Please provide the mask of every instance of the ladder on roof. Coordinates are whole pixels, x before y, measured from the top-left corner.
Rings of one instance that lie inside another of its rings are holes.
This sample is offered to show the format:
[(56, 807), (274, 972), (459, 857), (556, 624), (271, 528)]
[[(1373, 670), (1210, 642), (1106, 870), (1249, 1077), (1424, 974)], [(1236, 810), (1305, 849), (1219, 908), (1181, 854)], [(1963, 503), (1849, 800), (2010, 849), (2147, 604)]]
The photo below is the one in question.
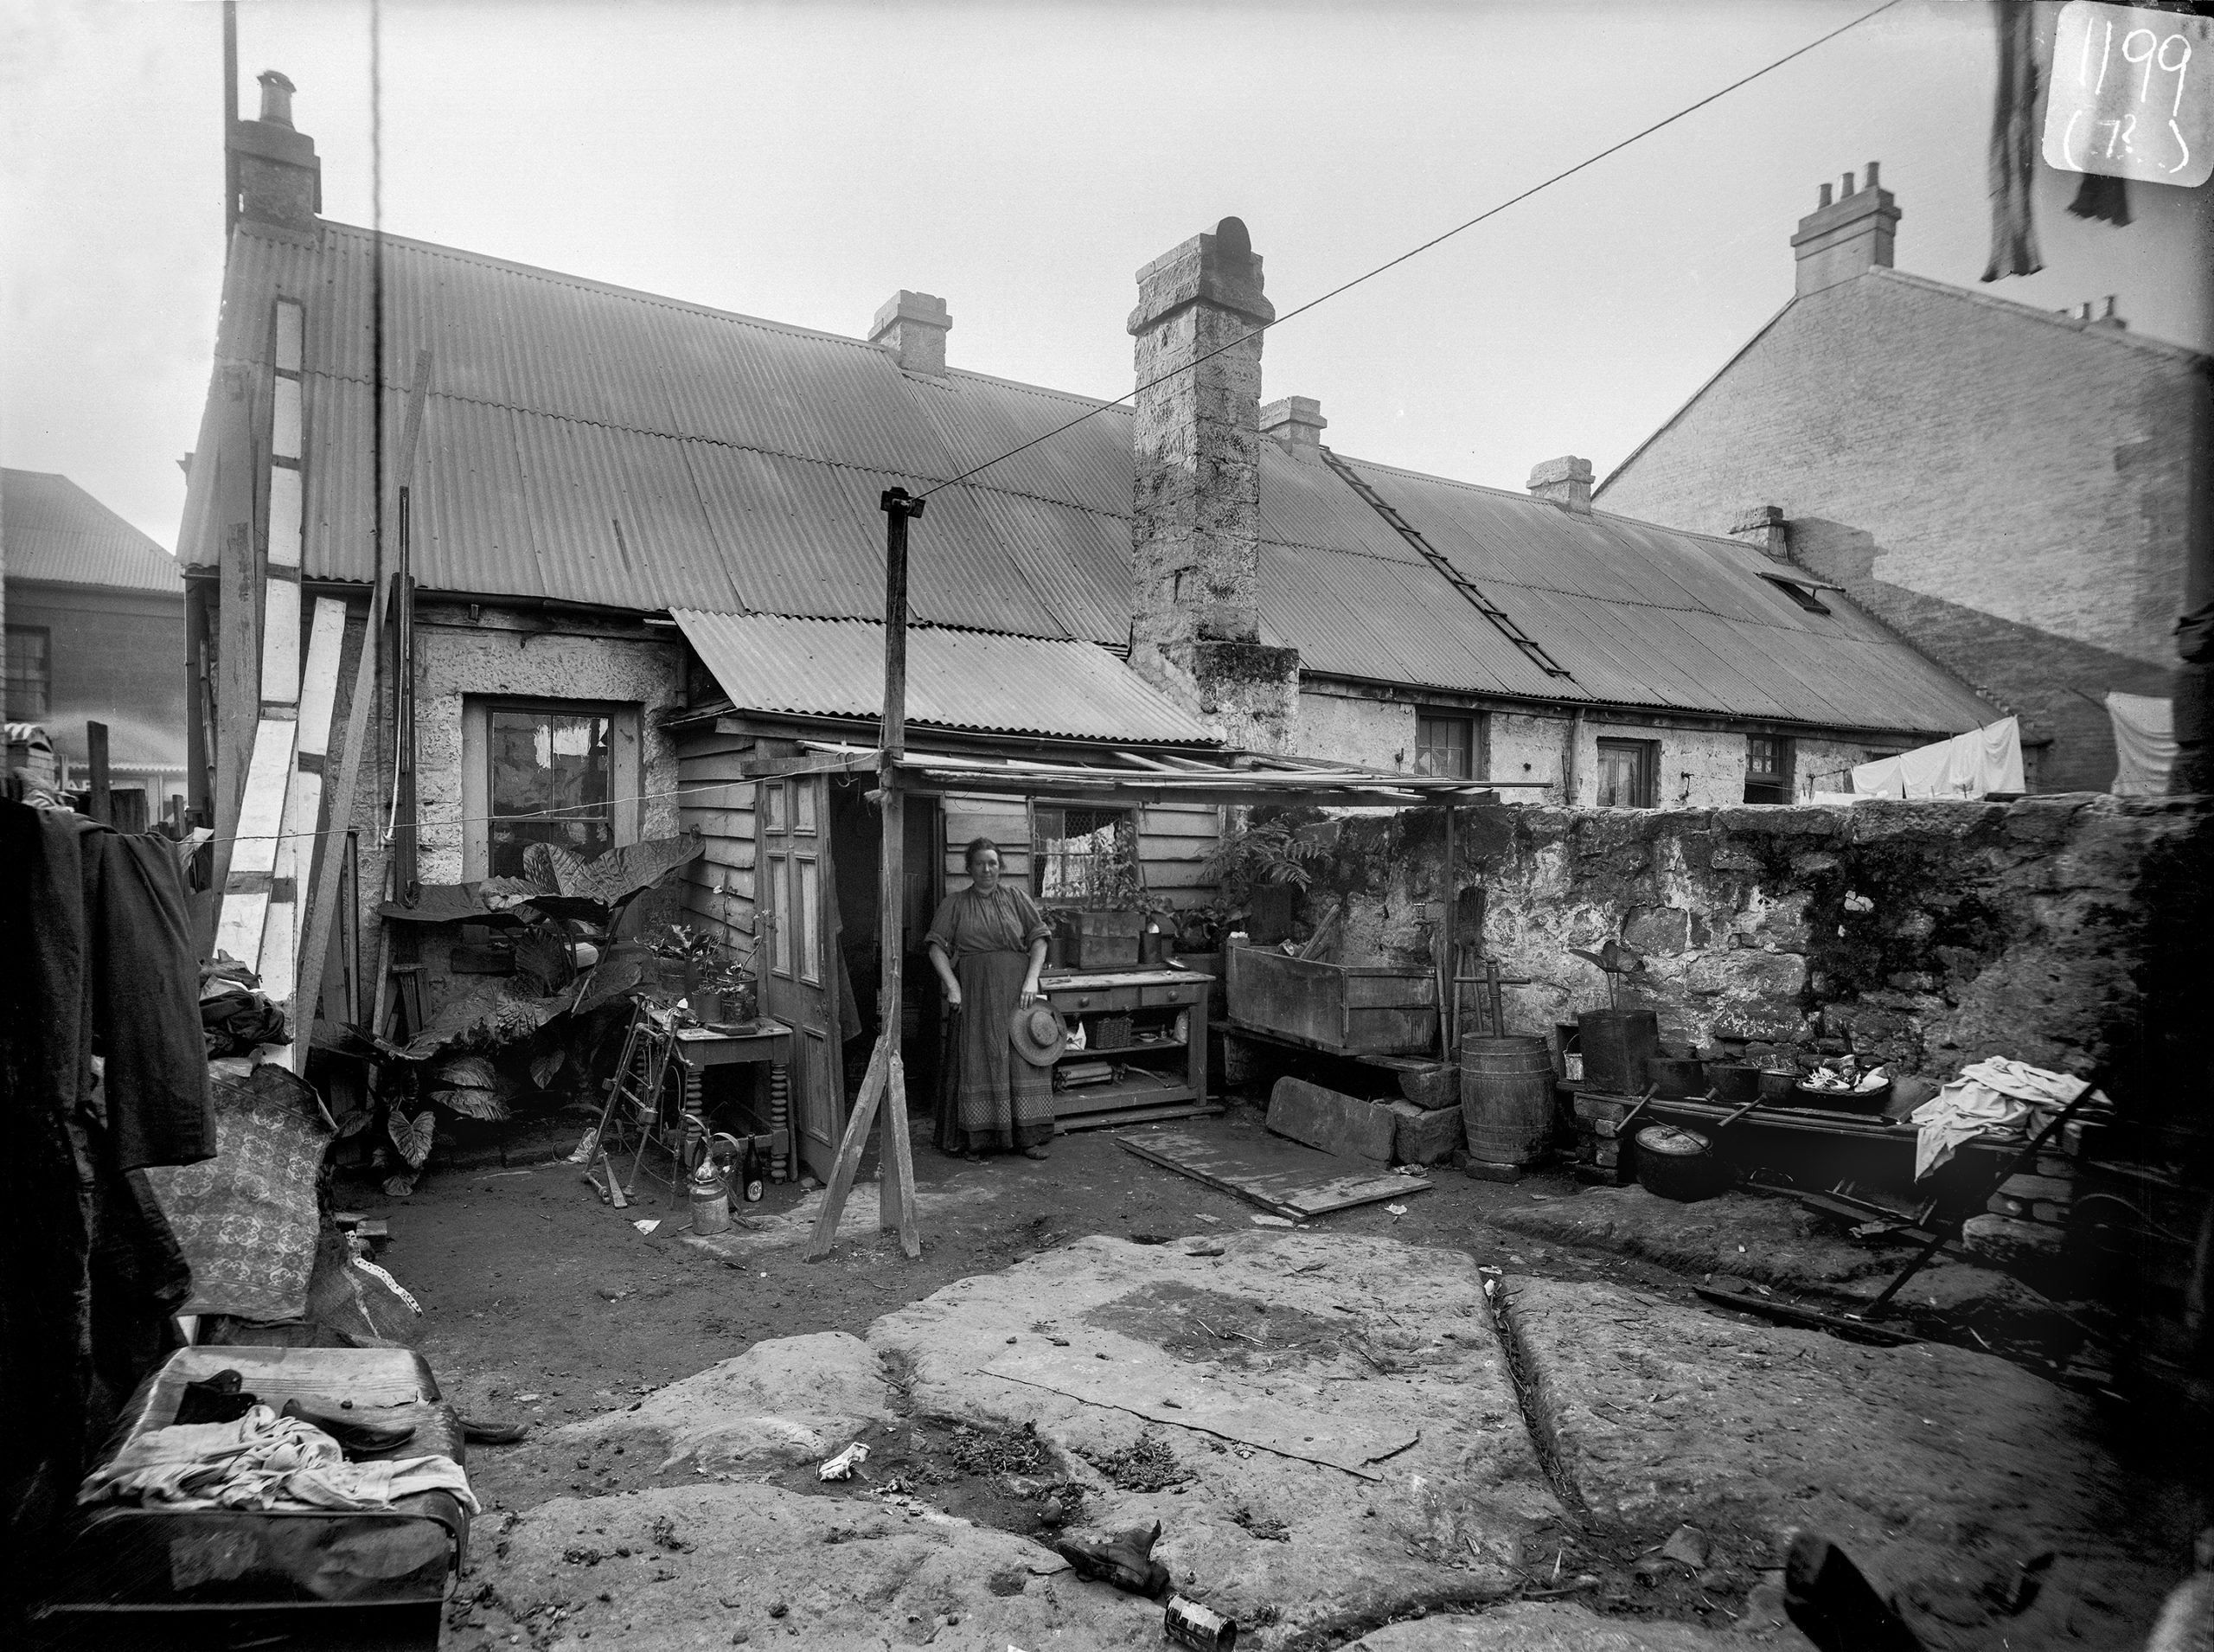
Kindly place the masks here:
[(1547, 676), (1573, 681), (1572, 674), (1556, 662), (1539, 642), (1528, 636), (1511, 617), (1494, 603), (1347, 463), (1325, 445), (1320, 450), (1328, 466), (1353, 489), (1382, 519), (1422, 554), (1428, 563)]

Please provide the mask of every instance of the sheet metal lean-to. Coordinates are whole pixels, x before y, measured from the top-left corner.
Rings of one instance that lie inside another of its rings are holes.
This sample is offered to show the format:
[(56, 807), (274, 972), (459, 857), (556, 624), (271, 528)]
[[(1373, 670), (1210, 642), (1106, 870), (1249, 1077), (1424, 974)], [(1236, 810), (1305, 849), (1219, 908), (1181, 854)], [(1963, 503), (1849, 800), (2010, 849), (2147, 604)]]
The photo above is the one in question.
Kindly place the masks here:
[[(1055, 736), (1149, 743), (1213, 744), (1210, 732), (1107, 650), (1091, 643), (915, 625), (907, 637), (907, 716), (918, 724)], [(880, 622), (712, 613), (677, 608), (672, 617), (733, 704), (751, 711), (875, 718), (882, 710), (884, 631)]]

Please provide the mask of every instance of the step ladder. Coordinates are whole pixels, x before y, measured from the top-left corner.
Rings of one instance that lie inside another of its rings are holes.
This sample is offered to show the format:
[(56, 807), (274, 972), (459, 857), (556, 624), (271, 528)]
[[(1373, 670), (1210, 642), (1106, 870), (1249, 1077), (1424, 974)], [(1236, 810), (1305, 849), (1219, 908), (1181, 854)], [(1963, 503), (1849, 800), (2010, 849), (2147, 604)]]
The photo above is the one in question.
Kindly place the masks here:
[[(611, 1080), (596, 1134), (594, 1149), (585, 1170), (585, 1176), (616, 1208), (627, 1208), (631, 1202), (645, 1148), (661, 1134), (661, 1102), (675, 1048), (675, 1036), (673, 1026), (663, 1026), (643, 1002), (635, 1007), (615, 1077)], [(635, 1126), (639, 1135), (627, 1190), (617, 1170), (616, 1153), (610, 1146), (610, 1130), (622, 1137)], [(607, 1184), (602, 1188), (592, 1172), (604, 1162), (607, 1169)], [(671, 1182), (681, 1181), (681, 1163)]]
[(1573, 682), (1572, 674), (1556, 662), (1545, 649), (1462, 573), (1346, 462), (1325, 445), (1320, 450), (1326, 464), (1363, 499), (1379, 516), (1419, 553), (1432, 567), (1546, 675)]

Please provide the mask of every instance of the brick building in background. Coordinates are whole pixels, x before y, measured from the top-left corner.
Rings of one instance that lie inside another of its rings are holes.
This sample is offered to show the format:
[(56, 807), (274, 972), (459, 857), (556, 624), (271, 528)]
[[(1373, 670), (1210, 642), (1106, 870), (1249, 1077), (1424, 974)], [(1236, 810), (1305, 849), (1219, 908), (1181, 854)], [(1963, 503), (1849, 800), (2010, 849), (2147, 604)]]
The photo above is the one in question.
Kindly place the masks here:
[(2115, 777), (2115, 753), (2104, 695), (2171, 695), (2178, 664), (2172, 630), (2182, 606), (2193, 422), (2204, 418), (2206, 356), (2130, 333), (2108, 298), (2101, 313), (2057, 314), (1893, 269), (1897, 208), (1873, 163), (1834, 201), (1829, 185), (1792, 239), (1797, 276), (1791, 301), (1597, 490), (1611, 509), (1688, 528), (1748, 535), (1851, 597), (1945, 667), (2021, 717), (2035, 790), (2105, 790)]
[(87, 761), (86, 724), (100, 720), (109, 728), (112, 783), (119, 793), (141, 789), (149, 818), (160, 815), (166, 797), (185, 795), (186, 726), (183, 579), (171, 554), (63, 476), (10, 469), (0, 471), (0, 536), (4, 536), (6, 719), (45, 727), (58, 760), (80, 785)]

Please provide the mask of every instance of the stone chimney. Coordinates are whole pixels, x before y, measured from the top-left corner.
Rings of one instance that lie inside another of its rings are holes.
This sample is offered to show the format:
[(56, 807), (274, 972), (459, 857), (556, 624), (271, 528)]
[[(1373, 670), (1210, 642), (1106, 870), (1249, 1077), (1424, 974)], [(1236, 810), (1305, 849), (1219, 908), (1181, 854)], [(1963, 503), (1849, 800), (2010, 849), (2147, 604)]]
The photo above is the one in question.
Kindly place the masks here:
[(1255, 330), (1275, 317), (1264, 291), (1262, 264), (1240, 220), (1225, 217), (1213, 233), (1196, 234), (1138, 272), (1139, 302), (1128, 322), (1135, 349), (1132, 666), (1238, 748), (1289, 751), (1296, 728), (1298, 651), (1260, 642), (1257, 569), (1260, 339)]
[(877, 311), (868, 340), (894, 354), (902, 371), (934, 378), (946, 376), (946, 336), (951, 325), (948, 306), (940, 297), (902, 289)]
[(1872, 267), (1892, 267), (1895, 227), (1902, 215), (1891, 194), (1878, 186), (1878, 163), (1867, 164), (1865, 183), (1856, 190), (1853, 173), (1844, 173), (1839, 196), (1833, 202), (1830, 184), (1820, 185), (1816, 211), (1801, 220), (1791, 242), (1796, 260), (1796, 296), (1805, 296), (1847, 281)]
[(1288, 453), (1305, 462), (1321, 463), (1321, 433), (1329, 422), (1321, 413), (1319, 401), (1312, 398), (1295, 396), (1274, 400), (1260, 409), (1259, 425), (1262, 434), (1277, 441)]
[(1572, 455), (1539, 464), (1532, 472), (1526, 486), (1535, 497), (1557, 504), (1572, 513), (1588, 516), (1591, 510), (1593, 468), (1587, 459)]
[(1768, 556), (1779, 560), (1788, 560), (1787, 519), (1782, 508), (1772, 504), (1763, 504), (1744, 509), (1729, 531), (1731, 537), (1744, 539), (1760, 547)]
[(258, 76), (263, 96), (259, 119), (234, 123), (229, 142), (236, 159), (240, 217), (259, 223), (311, 234), (317, 230), (320, 205), (320, 165), (312, 140), (292, 128), (291, 99), (296, 88), (285, 74), (271, 69)]

